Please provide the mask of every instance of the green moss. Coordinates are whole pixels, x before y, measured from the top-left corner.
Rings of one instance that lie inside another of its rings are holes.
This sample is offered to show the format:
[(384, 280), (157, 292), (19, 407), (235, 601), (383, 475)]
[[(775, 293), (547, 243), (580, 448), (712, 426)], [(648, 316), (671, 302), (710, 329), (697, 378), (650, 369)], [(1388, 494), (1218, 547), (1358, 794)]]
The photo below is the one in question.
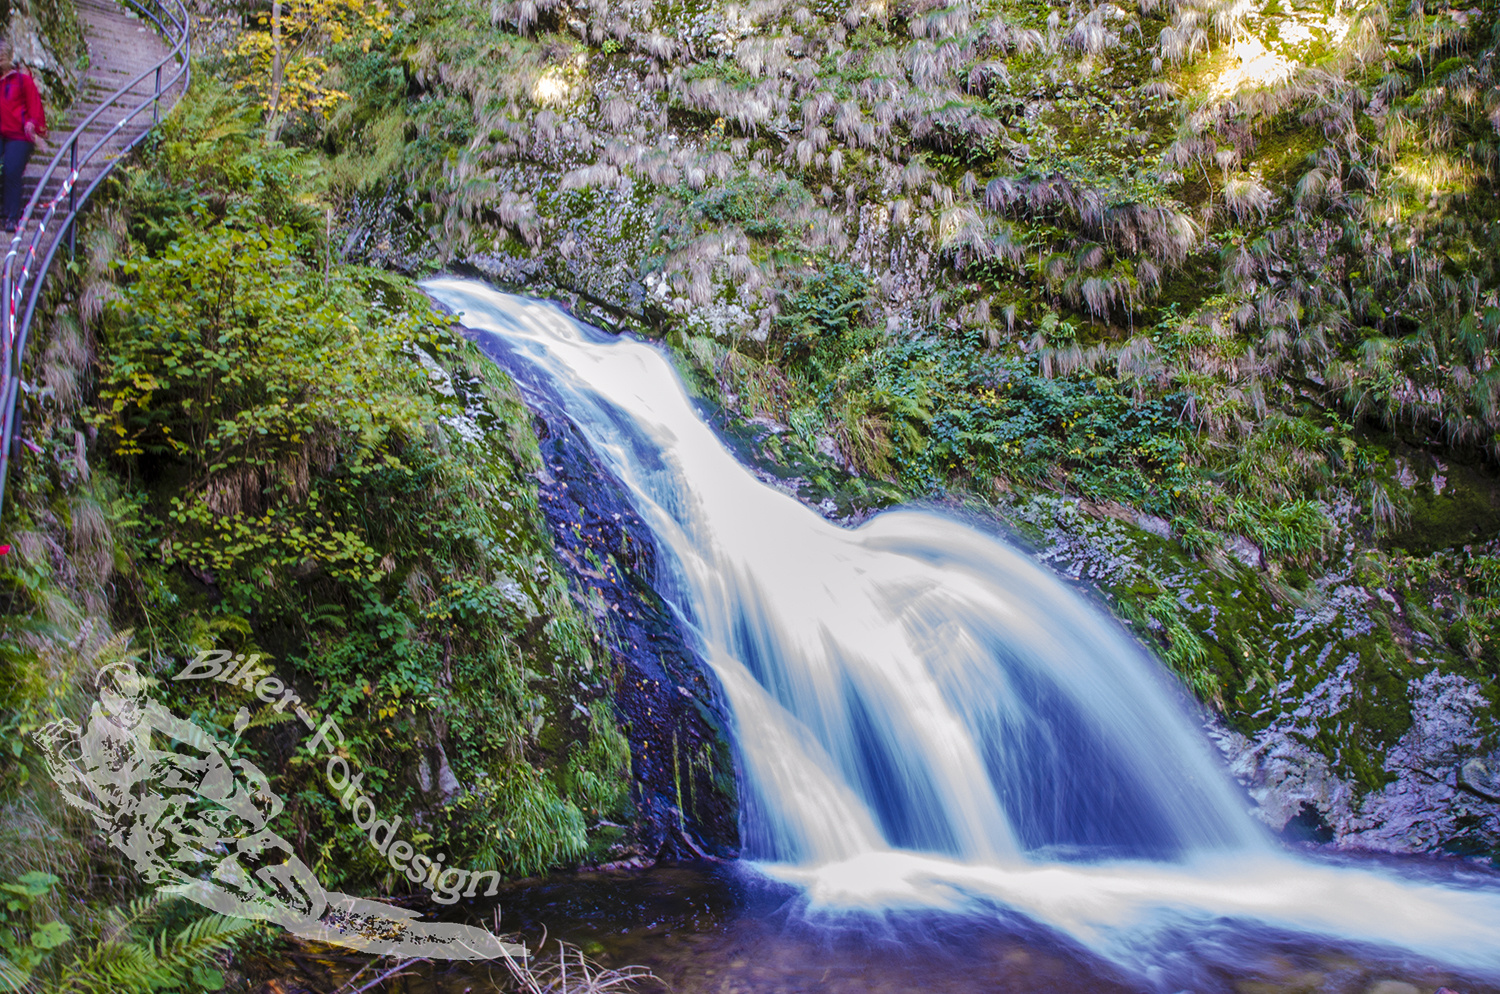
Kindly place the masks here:
[(1423, 556), (1439, 549), (1491, 540), (1500, 534), (1500, 490), (1490, 473), (1450, 461), (1441, 475), (1446, 477), (1441, 494), (1427, 480), (1419, 484), (1410, 495), (1410, 519), (1407, 527), (1390, 535), (1386, 540), (1387, 547)]
[[(303, 153), (267, 145), (219, 90), (206, 86), (191, 93), (164, 127), (163, 154), (125, 183), (113, 207), (126, 215), (113, 303), (98, 326), (100, 403), (87, 418), (104, 433), (93, 471), (121, 522), (112, 542), (122, 597), (115, 620), (140, 631), (160, 666), (210, 647), (261, 654), (313, 713), (339, 722), (342, 752), (381, 811), (401, 812), (422, 839), (473, 867), (527, 875), (582, 858), (589, 844), (587, 818), (626, 817), (629, 752), (612, 720), (596, 649), (600, 635), (575, 605), (553, 555), (531, 476), (540, 459), (527, 412), (509, 378), (441, 320), (410, 282), (387, 273), (331, 264), (319, 225), (304, 224), (310, 169)], [(329, 885), (364, 890), (401, 886), (330, 797), (320, 768), (295, 751), (285, 764), (284, 728), (262, 721), (242, 739), (241, 754), (280, 771), (275, 787), (288, 804), (275, 828), (291, 839), (316, 839), (317, 851), (303, 854)], [(71, 483), (44, 474), (9, 494), (8, 515), (56, 506), (55, 528), (75, 531), (94, 506), (63, 497)], [(202, 724), (227, 729), (244, 699), (188, 683), (161, 687), (166, 703)], [(56, 609), (17, 587), (7, 601), (12, 614)], [(461, 788), (445, 798), (433, 790), (437, 761), (446, 764)]]
[(686, 81), (698, 79), (716, 79), (736, 88), (743, 88), (756, 82), (756, 78), (747, 72), (731, 59), (719, 59), (712, 62), (693, 63), (684, 70), (682, 78)]
[(1289, 185), (1295, 182), (1307, 168), (1307, 159), (1322, 146), (1317, 136), (1293, 115), (1287, 114), (1278, 117), (1270, 125), (1255, 154), (1255, 162), (1267, 177), (1281, 184)]
[(1190, 313), (1219, 292), (1219, 272), (1216, 259), (1211, 255), (1204, 253), (1189, 258), (1183, 266), (1164, 280), (1157, 301), (1163, 312), (1175, 310), (1181, 313)]

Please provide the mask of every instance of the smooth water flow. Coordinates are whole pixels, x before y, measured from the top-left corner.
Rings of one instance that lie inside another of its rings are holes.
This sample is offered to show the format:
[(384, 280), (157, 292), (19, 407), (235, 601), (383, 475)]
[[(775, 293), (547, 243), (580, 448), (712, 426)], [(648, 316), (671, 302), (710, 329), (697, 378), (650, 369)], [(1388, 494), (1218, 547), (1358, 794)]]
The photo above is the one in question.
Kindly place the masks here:
[(666, 356), (648, 344), (598, 333), (546, 303), (503, 294), (473, 280), (437, 279), (424, 286), (469, 326), (494, 335), (528, 379), (552, 394), (628, 490), (665, 553), (663, 587), (726, 692), (741, 759), (745, 855), (775, 875), (804, 884), (818, 908), (1010, 906), (1118, 959), (1133, 959), (1144, 930), (1226, 916), (1400, 945), (1466, 965), (1500, 969), (1500, 896), (1493, 891), (1399, 880), (1381, 873), (1308, 864), (1283, 854), (1247, 812), (1161, 669), (1106, 618), (1034, 562), (1002, 542), (942, 515), (912, 511), (885, 512), (857, 529), (841, 528), (752, 476), (699, 418)]

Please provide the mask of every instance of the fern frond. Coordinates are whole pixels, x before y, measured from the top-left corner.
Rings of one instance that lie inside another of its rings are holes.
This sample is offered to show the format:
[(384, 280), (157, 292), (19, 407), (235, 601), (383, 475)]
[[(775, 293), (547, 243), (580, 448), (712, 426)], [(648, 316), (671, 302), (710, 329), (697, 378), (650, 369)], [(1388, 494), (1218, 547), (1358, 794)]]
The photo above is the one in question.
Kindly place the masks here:
[(139, 927), (151, 920), (165, 904), (157, 895), (148, 895), (107, 913), (108, 925), (101, 939), (61, 970), (50, 990), (63, 994), (141, 994), (179, 985), (188, 972), (259, 926), (256, 921), (211, 914), (195, 920), (172, 936), (165, 932), (141, 936)]
[(159, 954), (160, 959), (175, 966), (191, 966), (202, 962), (209, 954), (220, 950), (232, 944), (243, 936), (260, 926), (255, 920), (211, 914), (188, 925), (172, 939), (170, 946), (165, 945)]
[(159, 965), (150, 944), (106, 940), (97, 944), (63, 968), (52, 989), (60, 994), (115, 994), (119, 992), (150, 991), (154, 985), (173, 979)]

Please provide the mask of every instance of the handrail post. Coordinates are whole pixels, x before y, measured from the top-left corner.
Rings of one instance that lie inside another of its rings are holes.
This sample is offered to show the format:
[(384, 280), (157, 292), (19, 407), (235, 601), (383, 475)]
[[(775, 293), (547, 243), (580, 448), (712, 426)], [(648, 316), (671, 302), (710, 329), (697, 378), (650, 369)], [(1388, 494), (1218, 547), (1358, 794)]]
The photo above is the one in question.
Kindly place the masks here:
[[(71, 219), (76, 214), (77, 204), (76, 200), (77, 192), (76, 186), (77, 162), (77, 138), (75, 134), (70, 147), (69, 200), (69, 214)], [(70, 258), (76, 260), (76, 225), (70, 220), (68, 229)]]
[(155, 73), (155, 91), (153, 107), (153, 126), (158, 125), (160, 120), (161, 77), (162, 65), (157, 65)]
[[(11, 306), (11, 286), (12, 280), (11, 259), (7, 258), (0, 273), (0, 301), (4, 302), (0, 310), (0, 335), (3, 339), (4, 351), (3, 360), (0, 364), (0, 384), (8, 379), (13, 361), (19, 363), (20, 357), (13, 357), (15, 340), (13, 312)], [(0, 409), (0, 428), (8, 420), (9, 414), (8, 410)]]
[(12, 405), (11, 368), (13, 364), (19, 366), (22, 357), (14, 355), (15, 338), (14, 315), (11, 290), (12, 277), (11, 258), (7, 258), (0, 273), (0, 308), (0, 333), (4, 339), (4, 356), (0, 374), (0, 510), (3, 510), (4, 491), (8, 474), (14, 420), (17, 414)]
[(0, 427), (0, 512), (3, 512), (3, 502), (13, 444), (14, 430), (13, 422), (18, 415), (18, 400), (11, 376), (6, 376), (4, 382), (0, 382), (0, 419), (4, 420)]

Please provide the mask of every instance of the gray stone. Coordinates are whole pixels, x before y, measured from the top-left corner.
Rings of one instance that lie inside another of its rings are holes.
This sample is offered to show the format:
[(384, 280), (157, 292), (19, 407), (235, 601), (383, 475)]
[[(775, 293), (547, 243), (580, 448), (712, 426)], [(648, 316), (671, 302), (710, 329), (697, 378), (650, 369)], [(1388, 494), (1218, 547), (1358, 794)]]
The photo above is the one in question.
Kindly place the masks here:
[(1225, 546), (1226, 551), (1237, 560), (1247, 567), (1254, 569), (1263, 568), (1264, 562), (1262, 550), (1247, 538), (1239, 535), (1232, 535), (1227, 538)]
[(1409, 983), (1392, 980), (1382, 980), (1367, 988), (1366, 994), (1423, 994), (1419, 988)]
[(1490, 758), (1471, 758), (1462, 765), (1460, 773), (1461, 781), (1465, 787), (1488, 800), (1500, 803), (1500, 759)]
[(1175, 533), (1168, 521), (1160, 517), (1144, 513), (1139, 513), (1136, 518), (1135, 523), (1140, 529), (1169, 541), (1175, 537)]

